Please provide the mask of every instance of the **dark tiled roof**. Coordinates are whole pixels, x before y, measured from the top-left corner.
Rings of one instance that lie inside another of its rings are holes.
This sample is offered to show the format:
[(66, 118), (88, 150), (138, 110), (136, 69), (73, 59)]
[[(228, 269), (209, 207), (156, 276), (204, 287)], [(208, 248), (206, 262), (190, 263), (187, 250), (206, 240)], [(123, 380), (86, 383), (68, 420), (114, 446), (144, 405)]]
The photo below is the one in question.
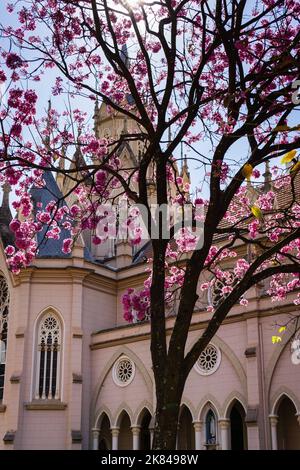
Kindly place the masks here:
[(138, 262), (146, 261), (147, 259), (152, 257), (152, 245), (151, 240), (149, 240), (140, 248), (134, 256), (133, 259), (133, 264), (140, 263)]
[[(66, 203), (53, 175), (51, 171), (45, 171), (43, 177), (46, 185), (42, 188), (33, 187), (30, 192), (34, 206), (34, 211), (37, 212), (37, 203), (41, 203), (44, 209), (51, 200), (58, 202), (59, 207), (64, 207)], [(61, 231), (59, 240), (44, 238), (47, 228), (46, 224), (42, 231), (38, 233), (37, 238), (39, 246), (39, 252), (37, 256), (39, 258), (70, 258), (72, 254), (65, 254), (62, 250), (63, 240), (66, 238), (70, 238), (70, 232), (61, 226), (60, 227)], [(87, 261), (94, 262), (95, 261), (88, 248), (89, 247), (84, 247), (84, 257)]]
[[(66, 204), (60, 191), (53, 175), (51, 171), (45, 171), (43, 177), (46, 185), (42, 188), (33, 187), (30, 191), (31, 196), (34, 206), (34, 213), (38, 210), (37, 204), (42, 203), (42, 209), (44, 209), (51, 200), (58, 201), (59, 207), (65, 206)], [(60, 227), (61, 231), (59, 240), (45, 238), (45, 234), (47, 230), (47, 225), (45, 225), (42, 231), (37, 234), (37, 240), (39, 247), (38, 258), (69, 258), (71, 254), (66, 254), (62, 252), (62, 246), (64, 238), (70, 238), (70, 232), (61, 226)]]

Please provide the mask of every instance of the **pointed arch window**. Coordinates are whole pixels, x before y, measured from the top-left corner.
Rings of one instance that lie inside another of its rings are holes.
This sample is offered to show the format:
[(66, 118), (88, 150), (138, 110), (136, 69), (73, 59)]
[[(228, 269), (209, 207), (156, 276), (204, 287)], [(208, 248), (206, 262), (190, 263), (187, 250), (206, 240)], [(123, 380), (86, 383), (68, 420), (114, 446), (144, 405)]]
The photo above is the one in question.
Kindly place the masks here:
[(9, 291), (7, 283), (4, 277), (0, 277), (0, 400), (4, 399), (3, 398), (4, 384), (5, 374), (6, 356), (7, 342), (8, 321), (9, 309)]
[(38, 326), (37, 355), (37, 366), (36, 371), (37, 373), (35, 399), (60, 399), (60, 379), (62, 336), (62, 330), (61, 323), (57, 315), (51, 312), (42, 317)]

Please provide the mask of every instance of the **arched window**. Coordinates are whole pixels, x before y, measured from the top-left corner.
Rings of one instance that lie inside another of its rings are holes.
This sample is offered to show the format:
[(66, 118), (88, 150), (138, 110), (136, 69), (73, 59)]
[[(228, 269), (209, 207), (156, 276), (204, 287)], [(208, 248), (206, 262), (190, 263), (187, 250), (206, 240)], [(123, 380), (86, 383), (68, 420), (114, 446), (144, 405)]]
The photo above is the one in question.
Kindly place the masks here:
[(191, 450), (195, 449), (195, 433), (193, 423), (193, 418), (191, 413), (189, 409), (183, 404), (180, 415), (179, 419), (178, 428), (178, 435), (177, 439), (178, 445), (178, 450)]
[(230, 420), (230, 430), (231, 450), (243, 450), (247, 449), (247, 431), (245, 421), (245, 413), (244, 409), (240, 403), (240, 402), (236, 401), (232, 406), (229, 418)]
[(277, 432), (278, 450), (300, 450), (300, 430), (299, 425), (297, 421), (297, 411), (294, 404), (290, 399), (290, 398), (285, 395), (281, 399), (277, 410), (278, 418)]
[(7, 283), (4, 277), (0, 277), (0, 400), (3, 400), (3, 396), (5, 373), (6, 356), (7, 342), (8, 319), (9, 309), (9, 292)]
[(207, 448), (211, 448), (215, 447), (216, 443), (216, 418), (214, 413), (211, 408), (207, 413), (205, 422), (206, 428), (206, 446)]
[(36, 399), (60, 399), (60, 375), (62, 330), (60, 321), (57, 315), (51, 312), (43, 316), (40, 321), (38, 328), (37, 345), (36, 391), (35, 396)]

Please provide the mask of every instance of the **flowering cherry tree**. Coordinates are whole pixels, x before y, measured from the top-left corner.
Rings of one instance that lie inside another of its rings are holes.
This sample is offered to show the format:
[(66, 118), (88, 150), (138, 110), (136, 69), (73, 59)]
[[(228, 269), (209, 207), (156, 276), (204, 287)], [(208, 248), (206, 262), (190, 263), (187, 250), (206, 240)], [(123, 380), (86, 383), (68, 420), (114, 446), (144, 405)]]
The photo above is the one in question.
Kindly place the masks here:
[[(67, 230), (70, 235), (63, 242), (63, 251), (69, 253), (81, 230), (92, 230), (94, 244), (102, 244), (112, 233), (114, 216), (102, 210), (103, 204), (118, 198), (127, 199), (132, 208), (124, 225), (131, 226), (131, 243), (141, 244), (141, 228), (134, 223), (138, 215), (135, 203), (147, 208), (145, 219), (154, 222), (150, 207), (149, 174), (157, 205), (178, 203), (184, 210), (187, 203), (192, 203), (192, 224), (167, 237), (152, 237), (152, 258), (149, 263), (149, 277), (140, 291), (129, 289), (123, 298), (124, 316), (128, 322), (150, 319), (151, 329), (151, 350), (156, 390), (154, 449), (175, 449), (178, 415), (183, 390), (189, 372), (234, 305), (238, 303), (247, 308), (247, 292), (253, 286), (269, 278), (269, 295), (277, 302), (292, 294), (295, 305), (299, 304), (300, 243), (299, 166), (297, 151), (300, 141), (296, 115), (298, 99), (294, 84), (300, 77), (299, 2), (292, 0), (237, 0), (223, 1), (189, 0), (20, 0), (6, 4), (10, 15), (2, 28), (1, 70), (2, 96), (0, 114), (1, 138), (0, 159), (1, 179), (15, 188), (16, 199), (13, 204), (18, 213), (10, 227), (15, 237), (15, 244), (6, 248), (9, 267), (16, 274), (32, 262), (39, 248), (36, 235), (47, 227), (45, 237), (57, 239)], [(64, 176), (70, 183), (63, 195), (65, 200), (72, 196), (70, 205), (54, 198), (46, 207), (33, 208), (29, 188), (45, 186), (45, 172)], [(109, 115), (121, 114), (130, 125), (116, 138), (107, 138), (89, 126), (87, 109), (104, 104)], [(207, 307), (210, 317), (207, 328), (189, 350), (186, 345), (193, 313), (204, 291), (218, 292)], [(188, 184), (178, 174), (176, 161), (180, 144), (185, 148), (190, 162), (194, 162), (198, 189), (194, 200), (190, 200)], [(133, 168), (119, 159), (119, 150), (125, 142), (138, 148), (138, 162)], [(50, 107), (45, 118), (36, 111), (39, 105), (41, 85), (52, 94), (57, 105)], [(166, 315), (170, 309), (176, 314), (169, 342), (166, 338)], [(263, 183), (261, 172), (264, 164), (272, 166)], [(204, 225), (200, 236), (195, 228), (197, 220)], [(171, 197), (168, 189), (172, 183), (177, 191)], [(231, 270), (224, 269), (223, 263), (230, 260)], [(77, 108), (61, 105), (73, 101)], [(49, 89), (49, 76), (56, 78)], [(74, 150), (80, 155), (74, 162)]]

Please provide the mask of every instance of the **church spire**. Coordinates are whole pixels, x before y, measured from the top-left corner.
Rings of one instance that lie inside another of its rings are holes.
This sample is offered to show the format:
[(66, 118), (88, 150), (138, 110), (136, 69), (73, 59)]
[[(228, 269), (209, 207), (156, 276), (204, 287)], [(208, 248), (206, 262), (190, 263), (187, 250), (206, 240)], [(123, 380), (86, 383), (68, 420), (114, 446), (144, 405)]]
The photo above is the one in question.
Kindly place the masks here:
[(47, 134), (44, 140), (44, 144), (49, 150), (50, 146), (50, 123), (51, 123), (50, 119), (51, 109), (52, 111), (51, 99), (49, 99), (48, 102), (47, 117), (46, 122), (46, 126)]
[(99, 117), (100, 111), (99, 104), (98, 95), (97, 95), (95, 103), (93, 119), (94, 119), (94, 130), (96, 138), (99, 138)]
[(187, 157), (185, 154), (182, 166), (181, 174), (182, 180), (183, 178), (183, 183), (187, 183), (189, 184), (191, 183), (190, 178), (190, 174), (188, 166)]
[(78, 129), (78, 133), (76, 147), (73, 158), (73, 161), (75, 165), (75, 168), (77, 168), (81, 167), (85, 165), (85, 163), (81, 150), (80, 143), (81, 129)]
[(9, 183), (5, 182), (2, 187), (3, 191), (3, 196), (2, 200), (1, 209), (9, 209), (9, 195), (11, 191), (11, 187)]
[(5, 182), (2, 187), (3, 193), (2, 203), (0, 209), (0, 236), (5, 246), (13, 243), (13, 235), (10, 230), (9, 225), (12, 219), (11, 211), (9, 205), (9, 195), (11, 191), (11, 187), (9, 183)]
[(127, 116), (125, 116), (124, 119), (123, 126), (123, 130), (122, 128), (121, 134), (125, 135), (128, 134), (128, 125)]
[(267, 192), (271, 190), (272, 184), (272, 175), (270, 170), (269, 161), (266, 161), (265, 168), (265, 173), (263, 174), (264, 178), (264, 191)]
[(128, 69), (130, 65), (130, 60), (129, 60), (127, 44), (126, 43), (122, 46), (120, 56), (122, 61), (126, 67)]

